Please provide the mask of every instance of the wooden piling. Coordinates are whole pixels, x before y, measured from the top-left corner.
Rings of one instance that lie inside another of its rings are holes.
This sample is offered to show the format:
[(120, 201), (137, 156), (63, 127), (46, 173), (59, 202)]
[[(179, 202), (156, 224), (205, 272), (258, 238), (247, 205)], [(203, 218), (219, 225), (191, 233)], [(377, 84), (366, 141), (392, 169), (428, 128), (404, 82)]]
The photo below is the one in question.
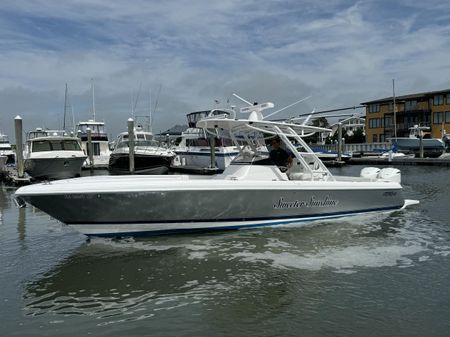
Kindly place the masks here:
[(16, 116), (14, 121), (15, 123), (15, 128), (16, 150), (16, 161), (17, 173), (19, 179), (24, 178), (24, 169), (23, 148), (23, 128), (22, 119), (19, 115), (17, 116)]
[(134, 121), (131, 117), (128, 120), (128, 135), (129, 155), (129, 172), (130, 174), (134, 174), (135, 170), (134, 146), (135, 142), (134, 133)]
[(216, 167), (216, 163), (215, 146), (215, 137), (214, 135), (210, 135), (210, 160), (211, 158), (210, 164), (210, 168), (214, 168)]
[(94, 167), (94, 159), (92, 141), (92, 130), (89, 128), (86, 129), (87, 133), (87, 148), (89, 159), (89, 165), (91, 172), (93, 171)]

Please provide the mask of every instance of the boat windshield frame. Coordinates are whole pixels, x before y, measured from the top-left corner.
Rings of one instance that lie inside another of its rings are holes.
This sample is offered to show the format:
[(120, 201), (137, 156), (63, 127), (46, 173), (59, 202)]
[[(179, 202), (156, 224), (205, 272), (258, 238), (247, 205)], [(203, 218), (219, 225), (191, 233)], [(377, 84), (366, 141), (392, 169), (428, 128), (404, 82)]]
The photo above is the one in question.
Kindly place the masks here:
[[(259, 132), (264, 139), (278, 137), (295, 159), (292, 166), (289, 169), (290, 173), (298, 172), (304, 174), (311, 180), (325, 180), (335, 181), (335, 179), (328, 169), (303, 139), (317, 132), (330, 131), (329, 129), (318, 127), (285, 122), (244, 119), (214, 118), (204, 118), (197, 123), (197, 127), (203, 128), (209, 133), (215, 135), (222, 130), (227, 130), (234, 144), (238, 149), (240, 154), (237, 158), (236, 163), (240, 162), (258, 166), (258, 162), (267, 165), (265, 161), (261, 161), (256, 158), (262, 154), (251, 135)], [(247, 158), (247, 161), (240, 159), (240, 157)]]
[[(79, 140), (72, 138), (36, 138), (30, 141), (31, 147), (31, 152), (34, 153), (40, 152), (59, 151), (82, 151)], [(67, 144), (71, 144), (73, 146), (68, 147)], [(36, 146), (42, 145), (40, 148)]]

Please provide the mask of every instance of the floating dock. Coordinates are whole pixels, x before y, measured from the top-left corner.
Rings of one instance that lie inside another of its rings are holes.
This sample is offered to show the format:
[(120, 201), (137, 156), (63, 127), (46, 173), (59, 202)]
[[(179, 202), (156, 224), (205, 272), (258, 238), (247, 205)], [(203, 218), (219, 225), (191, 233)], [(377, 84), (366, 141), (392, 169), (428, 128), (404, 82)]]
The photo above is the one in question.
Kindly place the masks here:
[(359, 165), (389, 165), (424, 166), (437, 166), (450, 167), (450, 158), (414, 158), (392, 158), (390, 161), (389, 158), (359, 157), (361, 158), (351, 158), (348, 162), (348, 164)]

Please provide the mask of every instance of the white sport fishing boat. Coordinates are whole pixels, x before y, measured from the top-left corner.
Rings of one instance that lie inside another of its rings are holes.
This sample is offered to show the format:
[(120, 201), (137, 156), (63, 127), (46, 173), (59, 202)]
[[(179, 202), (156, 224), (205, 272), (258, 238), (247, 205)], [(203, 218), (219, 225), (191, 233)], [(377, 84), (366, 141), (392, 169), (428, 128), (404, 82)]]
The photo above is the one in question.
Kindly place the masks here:
[(9, 141), (9, 139), (7, 135), (0, 132), (0, 156), (5, 156), (7, 157), (6, 164), (11, 164), (15, 163), (15, 153), (12, 149), (12, 147)]
[[(196, 125), (215, 133), (224, 130), (228, 132), (233, 142), (239, 149), (240, 154), (222, 173), (212, 176), (167, 175), (153, 176), (95, 176), (57, 181), (46, 184), (37, 184), (19, 188), (15, 194), (20, 204), (29, 203), (84, 234), (92, 236), (129, 236), (205, 230), (218, 230), (281, 225), (316, 220), (344, 217), (359, 214), (396, 211), (418, 202), (404, 199), (400, 182), (400, 171), (390, 168), (381, 170), (374, 168), (363, 169), (359, 177), (334, 177), (302, 138), (326, 129), (318, 127), (264, 120), (261, 110), (274, 107), (271, 102), (240, 109), (250, 115), (245, 119), (237, 119), (233, 116), (217, 116), (200, 120)], [(290, 168), (280, 168), (271, 161), (265, 152), (259, 151), (263, 138), (278, 136), (295, 158)], [(241, 139), (245, 139), (247, 144), (241, 144)], [(302, 149), (298, 150), (299, 143)]]
[[(409, 128), (410, 132), (408, 137), (395, 137), (389, 138), (395, 148), (399, 150), (406, 151), (418, 154), (422, 145), (423, 150), (426, 155), (432, 157), (437, 157), (443, 153), (445, 149), (445, 142), (441, 139), (435, 138), (431, 138), (431, 133), (423, 131), (429, 131), (430, 127), (423, 127), (418, 125), (414, 125), (413, 127)], [(424, 136), (420, 139), (421, 134)]]
[[(197, 122), (203, 118), (211, 118), (218, 115), (229, 115), (231, 111), (215, 109), (216, 110), (200, 111), (187, 114), (189, 128), (182, 133), (180, 143), (172, 150), (177, 154), (172, 164), (173, 167), (181, 167), (204, 168), (211, 167), (211, 137), (204, 129), (196, 127)], [(239, 153), (238, 148), (233, 145), (229, 137), (219, 138), (215, 137), (214, 156), (214, 165), (219, 171), (223, 171)]]
[(64, 179), (79, 176), (81, 172), (81, 168), (86, 157), (81, 148), (80, 140), (75, 137), (71, 137), (66, 135), (64, 130), (45, 130), (39, 128), (28, 133), (26, 147), (24, 153), (24, 166), (25, 170), (32, 178), (41, 180), (54, 179)]

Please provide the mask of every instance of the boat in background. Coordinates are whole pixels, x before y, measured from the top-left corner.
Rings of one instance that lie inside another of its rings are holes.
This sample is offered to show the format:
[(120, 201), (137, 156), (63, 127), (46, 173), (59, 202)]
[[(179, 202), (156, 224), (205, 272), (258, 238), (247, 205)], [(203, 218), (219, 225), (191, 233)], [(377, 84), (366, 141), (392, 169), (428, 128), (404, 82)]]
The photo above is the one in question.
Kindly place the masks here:
[[(79, 122), (77, 126), (77, 135), (80, 139), (82, 148), (88, 156), (86, 160), (83, 165), (83, 167), (104, 168), (108, 168), (111, 151), (109, 145), (108, 135), (105, 130), (105, 123), (93, 120), (89, 120), (84, 122)], [(91, 131), (91, 140), (93, 155), (93, 162), (91, 166), (89, 155), (88, 140), (88, 127)]]
[[(273, 103), (263, 103), (241, 108), (241, 113), (248, 113), (248, 118), (239, 119), (232, 115), (217, 115), (197, 121), (197, 127), (217, 132), (223, 131), (229, 134), (234, 144), (239, 150), (239, 156), (220, 174), (209, 176), (169, 175), (141, 176), (93, 176), (58, 181), (47, 184), (36, 184), (19, 188), (15, 194), (19, 203), (27, 202), (84, 234), (92, 236), (125, 236), (175, 233), (205, 230), (219, 230), (282, 225), (371, 213), (391, 212), (419, 202), (405, 199), (402, 191), (400, 170), (392, 168), (379, 169), (375, 168), (364, 168), (358, 177), (340, 177), (332, 174), (302, 138), (327, 129), (285, 122), (264, 120), (261, 111), (273, 107)], [(264, 147), (267, 137), (279, 137), (294, 158), (288, 170), (284, 171), (270, 160), (267, 151), (259, 151)], [(237, 137), (243, 135), (244, 145)]]
[[(134, 128), (134, 160), (135, 174), (166, 174), (168, 171), (172, 161), (175, 156), (174, 152), (165, 147), (160, 146), (158, 142), (153, 139), (153, 135), (150, 131), (146, 131), (139, 125)], [(129, 145), (128, 138), (129, 136), (127, 132), (122, 132), (118, 137), (114, 145), (114, 149), (110, 155), (109, 164), (109, 170), (111, 174), (129, 174)]]
[(219, 171), (223, 171), (239, 153), (238, 148), (233, 145), (229, 137), (214, 137), (214, 152), (215, 159), (213, 164), (211, 161), (211, 134), (207, 133), (204, 129), (196, 127), (197, 122), (203, 118), (209, 118), (220, 115), (230, 115), (230, 111), (223, 109), (210, 110), (194, 112), (187, 114), (188, 124), (189, 128), (181, 134), (181, 140), (179, 144), (171, 149), (177, 154), (172, 164), (174, 168), (186, 167), (202, 169), (214, 166)]
[(7, 158), (6, 164), (14, 164), (15, 162), (15, 153), (12, 149), (12, 147), (9, 141), (9, 139), (7, 135), (0, 132), (0, 155), (8, 157)]
[[(444, 152), (445, 148), (445, 142), (441, 139), (435, 138), (431, 138), (430, 133), (424, 133), (424, 131), (429, 130), (429, 127), (424, 127), (416, 125), (410, 128), (409, 127), (410, 132), (408, 137), (392, 137), (388, 139), (392, 142), (394, 148), (399, 151), (411, 152), (419, 155), (421, 145), (421, 141), (425, 157), (438, 157)], [(422, 133), (422, 139), (419, 138)]]
[(34, 131), (27, 133), (27, 141), (24, 153), (24, 165), (25, 171), (34, 179), (41, 180), (62, 179), (80, 176), (82, 166), (86, 158), (85, 154), (81, 148), (80, 140), (76, 137), (66, 135), (64, 130), (45, 130), (38, 128)]

